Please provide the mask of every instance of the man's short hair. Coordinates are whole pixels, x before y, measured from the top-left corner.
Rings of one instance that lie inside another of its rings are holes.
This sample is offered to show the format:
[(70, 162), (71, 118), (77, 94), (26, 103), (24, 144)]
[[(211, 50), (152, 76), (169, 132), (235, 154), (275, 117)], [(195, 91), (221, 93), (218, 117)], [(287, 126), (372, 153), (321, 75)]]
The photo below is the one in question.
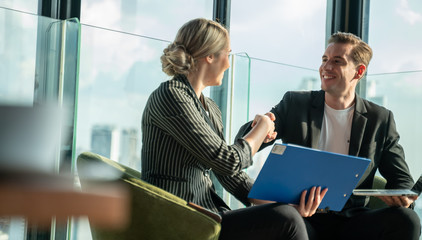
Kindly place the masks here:
[(351, 33), (339, 32), (332, 34), (328, 41), (328, 44), (333, 43), (341, 43), (352, 44), (353, 47), (352, 52), (352, 57), (353, 61), (356, 65), (363, 64), (367, 67), (368, 66), (373, 54), (372, 50), (369, 45), (362, 40), (362, 39), (355, 35)]

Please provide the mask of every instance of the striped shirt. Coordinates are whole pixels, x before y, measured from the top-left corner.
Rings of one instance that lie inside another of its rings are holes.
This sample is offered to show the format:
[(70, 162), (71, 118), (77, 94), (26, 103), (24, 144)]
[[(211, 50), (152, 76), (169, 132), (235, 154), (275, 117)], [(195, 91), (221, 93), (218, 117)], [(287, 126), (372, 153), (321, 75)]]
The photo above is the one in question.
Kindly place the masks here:
[(172, 79), (163, 83), (150, 95), (142, 117), (142, 179), (188, 201), (202, 206), (217, 213), (224, 205), (221, 199), (216, 198), (213, 184), (208, 173), (212, 171), (225, 189), (246, 205), (250, 205), (247, 196), (253, 182), (242, 169), (252, 165), (252, 159), (250, 146), (245, 140), (239, 139), (232, 145), (228, 145), (223, 138), (223, 127), (220, 109), (210, 98), (203, 98), (209, 114), (209, 123), (200, 101), (197, 97), (186, 77), (179, 74)]

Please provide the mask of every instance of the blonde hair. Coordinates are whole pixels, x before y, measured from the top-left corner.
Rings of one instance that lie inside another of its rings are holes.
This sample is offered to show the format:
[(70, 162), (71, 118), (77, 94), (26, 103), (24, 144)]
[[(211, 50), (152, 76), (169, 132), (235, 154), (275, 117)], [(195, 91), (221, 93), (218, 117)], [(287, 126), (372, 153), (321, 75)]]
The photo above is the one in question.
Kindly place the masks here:
[(352, 57), (353, 61), (356, 65), (363, 64), (367, 67), (368, 66), (373, 54), (372, 50), (369, 45), (362, 40), (357, 36), (351, 33), (340, 32), (336, 32), (338, 33), (333, 34), (328, 41), (328, 44), (333, 43), (343, 43), (352, 44), (353, 47), (352, 52)]
[(174, 41), (165, 48), (161, 57), (162, 68), (163, 72), (170, 76), (173, 76), (179, 74), (187, 75), (196, 69), (196, 60), (213, 54), (218, 55), (220, 51), (227, 47), (229, 40), (229, 35), (227, 30), (217, 22), (201, 18), (197, 18), (185, 23), (179, 30)]

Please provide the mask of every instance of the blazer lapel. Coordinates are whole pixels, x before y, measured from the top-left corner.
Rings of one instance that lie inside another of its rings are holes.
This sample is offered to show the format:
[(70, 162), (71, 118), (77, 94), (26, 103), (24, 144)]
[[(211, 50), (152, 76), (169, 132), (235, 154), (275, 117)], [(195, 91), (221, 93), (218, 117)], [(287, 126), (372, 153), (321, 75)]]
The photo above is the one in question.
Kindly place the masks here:
[(353, 120), (351, 130), (350, 142), (349, 147), (349, 155), (356, 156), (358, 156), (360, 150), (361, 144), (364, 134), (367, 121), (367, 117), (365, 115), (367, 111), (362, 99), (357, 94), (356, 96), (356, 100), (355, 111), (353, 116)]
[[(202, 104), (196, 95), (196, 94), (193, 88), (186, 77), (187, 76), (181, 75), (177, 75), (176, 74), (175, 79), (183, 83), (188, 86), (189, 91), (188, 92), (191, 96), (197, 107), (200, 112), (201, 112), (204, 119), (213, 130), (218, 134), (219, 134), (214, 125), (211, 121), (209, 116), (207, 114)], [(205, 99), (202, 93), (201, 92), (201, 96), (204, 100), (205, 103)]]
[(324, 91), (317, 91), (319, 92), (314, 92), (310, 112), (310, 126), (311, 140), (310, 144), (309, 144), (311, 148), (318, 148), (320, 138), (322, 123), (324, 111), (325, 93)]
[(209, 118), (214, 129), (219, 136), (223, 139), (224, 139), (223, 129), (222, 122), (220, 121), (218, 121), (218, 119), (222, 119), (217, 115), (218, 107), (217, 110), (213, 104), (212, 106), (209, 99), (204, 97), (204, 99), (209, 111)]

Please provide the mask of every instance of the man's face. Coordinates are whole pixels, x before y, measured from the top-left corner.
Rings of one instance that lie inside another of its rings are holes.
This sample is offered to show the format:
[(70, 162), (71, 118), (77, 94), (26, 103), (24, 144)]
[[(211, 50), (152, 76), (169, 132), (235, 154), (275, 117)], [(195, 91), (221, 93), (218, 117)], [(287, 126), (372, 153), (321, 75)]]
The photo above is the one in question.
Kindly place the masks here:
[(330, 43), (327, 47), (323, 56), (321, 65), (319, 69), (321, 81), (321, 89), (327, 93), (333, 96), (340, 97), (345, 96), (350, 94), (354, 94), (355, 87), (359, 79), (357, 75), (357, 67), (351, 58), (352, 44), (336, 43)]

